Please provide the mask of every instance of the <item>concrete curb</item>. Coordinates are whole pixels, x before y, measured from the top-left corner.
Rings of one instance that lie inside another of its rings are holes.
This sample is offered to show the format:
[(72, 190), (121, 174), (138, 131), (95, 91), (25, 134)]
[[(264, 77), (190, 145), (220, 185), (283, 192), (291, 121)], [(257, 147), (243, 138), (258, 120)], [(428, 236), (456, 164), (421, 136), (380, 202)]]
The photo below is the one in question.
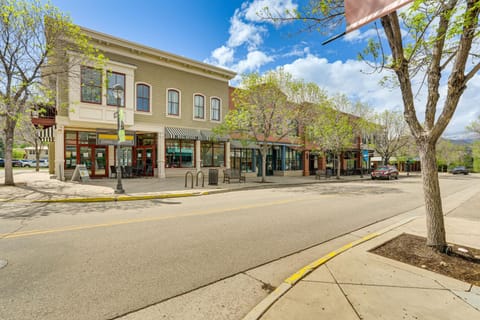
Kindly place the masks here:
[(252, 309), (242, 320), (257, 320), (261, 318), (269, 308), (286, 293), (299, 281), (316, 269), (338, 255), (352, 248), (368, 241), (386, 233), (412, 221), (419, 217), (412, 217), (394, 224), (377, 232), (371, 233), (357, 240), (347, 244), (338, 249), (331, 252), (304, 267), (283, 281), (282, 284)]
[(130, 195), (115, 196), (101, 197), (93, 197), (71, 198), (52, 199), (34, 200), (31, 202), (35, 203), (76, 203), (99, 202), (104, 202), (127, 201), (149, 200), (156, 199), (178, 198), (185, 197), (189, 197), (205, 195), (210, 194), (207, 192), (195, 192), (193, 193), (179, 193), (167, 194), (145, 195)]

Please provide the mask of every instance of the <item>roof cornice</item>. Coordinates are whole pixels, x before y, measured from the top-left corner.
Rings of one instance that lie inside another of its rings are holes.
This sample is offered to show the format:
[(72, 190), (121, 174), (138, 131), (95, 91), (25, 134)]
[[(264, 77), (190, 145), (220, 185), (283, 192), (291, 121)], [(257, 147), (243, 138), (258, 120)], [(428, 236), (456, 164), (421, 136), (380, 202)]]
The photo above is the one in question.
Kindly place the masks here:
[(95, 47), (106, 52), (119, 53), (119, 48), (126, 56), (159, 64), (165, 66), (184, 71), (191, 72), (213, 78), (220, 79), (227, 81), (235, 77), (236, 73), (233, 71), (225, 69), (187, 58), (150, 47), (129, 41), (83, 27), (80, 27), (83, 33), (92, 40), (96, 42)]

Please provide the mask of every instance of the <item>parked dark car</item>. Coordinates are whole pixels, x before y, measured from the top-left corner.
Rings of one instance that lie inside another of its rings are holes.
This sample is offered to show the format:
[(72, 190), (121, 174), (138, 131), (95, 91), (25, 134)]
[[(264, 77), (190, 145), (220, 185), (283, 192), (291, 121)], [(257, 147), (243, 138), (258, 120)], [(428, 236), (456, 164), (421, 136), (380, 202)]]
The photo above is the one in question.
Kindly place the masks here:
[[(15, 167), (21, 167), (22, 165), (22, 164), (21, 160), (15, 159), (13, 159), (12, 162), (12, 166)], [(5, 160), (2, 158), (0, 158), (0, 167), (4, 167), (5, 165)]]
[(458, 166), (454, 168), (450, 171), (450, 173), (455, 174), (462, 174), (467, 175), (469, 174), (469, 170), (466, 167), (462, 166)]
[(398, 179), (399, 173), (396, 167), (391, 165), (383, 165), (381, 166), (380, 166), (371, 173), (371, 178), (372, 180), (379, 179), (387, 179), (389, 180), (394, 179)]

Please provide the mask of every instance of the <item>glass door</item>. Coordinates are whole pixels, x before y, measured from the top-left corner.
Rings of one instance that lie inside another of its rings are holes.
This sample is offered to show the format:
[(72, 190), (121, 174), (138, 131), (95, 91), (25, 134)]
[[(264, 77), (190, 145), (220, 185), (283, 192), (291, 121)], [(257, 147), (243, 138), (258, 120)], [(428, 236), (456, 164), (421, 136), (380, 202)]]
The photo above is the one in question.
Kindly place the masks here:
[(95, 159), (95, 165), (93, 169), (93, 175), (96, 176), (106, 176), (107, 172), (106, 170), (107, 158), (107, 151), (105, 147), (96, 147), (95, 150), (95, 156), (94, 161)]
[(88, 170), (90, 177), (92, 174), (92, 148), (89, 146), (81, 146), (80, 149), (80, 164), (85, 165)]

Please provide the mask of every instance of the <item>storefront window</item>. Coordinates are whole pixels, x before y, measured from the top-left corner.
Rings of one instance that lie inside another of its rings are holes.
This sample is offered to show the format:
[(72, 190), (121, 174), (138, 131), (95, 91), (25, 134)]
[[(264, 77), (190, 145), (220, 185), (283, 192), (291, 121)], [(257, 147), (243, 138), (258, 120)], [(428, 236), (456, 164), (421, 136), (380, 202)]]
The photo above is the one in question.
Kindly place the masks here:
[(231, 168), (237, 169), (241, 169), (242, 172), (253, 172), (254, 170), (253, 163), (254, 159), (254, 155), (255, 149), (241, 149), (237, 148), (232, 150), (231, 150), (230, 154), (231, 164)]
[(97, 143), (97, 136), (95, 132), (79, 132), (79, 144), (92, 145), (96, 145)]
[(301, 151), (295, 150), (288, 148), (286, 150), (286, 170), (302, 170), (302, 155)]
[(76, 145), (67, 145), (65, 151), (65, 165), (66, 169), (72, 169), (76, 167), (77, 161), (77, 152)]
[(190, 168), (194, 167), (195, 153), (195, 145), (193, 140), (166, 140), (166, 168)]
[(201, 159), (203, 167), (220, 167), (224, 166), (224, 144), (220, 143), (202, 142), (201, 145)]

